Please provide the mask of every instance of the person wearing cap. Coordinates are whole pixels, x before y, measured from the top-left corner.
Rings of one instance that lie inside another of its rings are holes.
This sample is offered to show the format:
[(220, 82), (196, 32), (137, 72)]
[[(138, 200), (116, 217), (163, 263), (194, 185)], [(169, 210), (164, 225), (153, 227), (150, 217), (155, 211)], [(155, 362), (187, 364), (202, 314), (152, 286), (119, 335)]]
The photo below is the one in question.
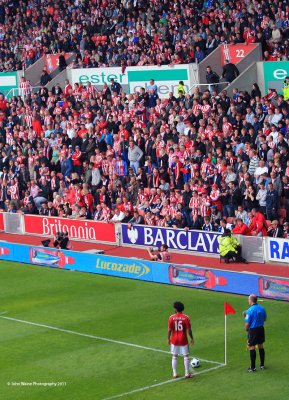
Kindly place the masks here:
[(219, 245), (219, 252), (221, 257), (225, 259), (225, 263), (229, 263), (231, 259), (237, 262), (241, 262), (246, 264), (248, 263), (241, 255), (241, 246), (239, 242), (235, 237), (231, 235), (231, 230), (229, 229), (225, 229), (224, 234), (218, 237)]

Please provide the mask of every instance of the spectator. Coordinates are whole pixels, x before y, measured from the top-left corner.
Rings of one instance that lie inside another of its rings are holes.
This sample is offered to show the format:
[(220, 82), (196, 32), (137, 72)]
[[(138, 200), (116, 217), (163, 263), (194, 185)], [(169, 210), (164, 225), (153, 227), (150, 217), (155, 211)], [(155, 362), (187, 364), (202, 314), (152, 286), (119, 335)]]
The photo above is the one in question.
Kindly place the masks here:
[(202, 229), (202, 230), (207, 231), (213, 231), (213, 228), (209, 217), (205, 217), (204, 219), (204, 223)]
[(239, 71), (235, 64), (231, 63), (227, 58), (225, 61), (225, 65), (223, 66), (222, 77), (226, 82), (230, 82), (230, 83), (234, 80), (239, 76)]
[(272, 220), (278, 218), (277, 212), (279, 205), (279, 200), (277, 191), (274, 189), (273, 184), (271, 181), (268, 185), (268, 189), (266, 197), (266, 211), (267, 219)]
[(210, 93), (212, 94), (214, 90), (218, 90), (218, 84), (220, 79), (217, 73), (213, 71), (211, 67), (209, 66), (207, 66), (206, 71), (206, 79)]
[(287, 76), (284, 81), (283, 86), (284, 101), (287, 101), (289, 98), (289, 76)]
[(243, 223), (244, 221), (246, 225), (248, 221), (248, 213), (244, 210), (242, 205), (238, 205), (237, 210), (235, 212), (235, 216), (237, 219), (241, 219)]
[(287, 222), (286, 221), (283, 225), (284, 231), (283, 238), (288, 239), (289, 237), (289, 223)]
[(264, 214), (266, 214), (266, 205), (267, 189), (265, 188), (265, 184), (264, 182), (260, 182), (259, 187), (259, 189), (256, 196), (256, 200), (258, 201), (259, 206), (259, 210)]
[(62, 51), (60, 55), (59, 54), (58, 64), (59, 70), (62, 71), (67, 68), (67, 64), (65, 56), (65, 51)]
[(51, 81), (51, 78), (47, 71), (45, 69), (42, 71), (42, 75), (40, 77), (40, 85), (44, 87), (45, 86)]
[(140, 215), (138, 211), (135, 211), (133, 214), (133, 216), (129, 221), (130, 224), (136, 224), (140, 225), (144, 224), (144, 220), (143, 216)]
[(114, 214), (110, 220), (109, 221), (109, 222), (114, 223), (118, 223), (122, 221), (125, 217), (125, 216), (124, 212), (117, 208), (115, 208), (114, 213)]
[(259, 87), (257, 83), (254, 83), (252, 87), (251, 96), (252, 98), (261, 97), (261, 92)]
[(281, 228), (277, 220), (273, 220), (271, 225), (268, 229), (268, 236), (271, 237), (280, 238), (284, 238), (284, 232), (282, 226)]
[(122, 88), (119, 82), (115, 81), (114, 78), (112, 78), (110, 79), (111, 85), (111, 93), (117, 93), (115, 94), (119, 95), (122, 89)]
[(253, 236), (259, 236), (257, 237), (267, 236), (267, 225), (266, 220), (263, 214), (259, 211), (258, 212), (255, 208), (251, 210), (252, 218), (248, 227), (250, 231), (250, 235)]
[(233, 233), (236, 234), (247, 236), (250, 236), (250, 232), (251, 233), (247, 225), (243, 222), (242, 218), (236, 218), (236, 225), (232, 230)]
[(129, 144), (128, 155), (128, 159), (130, 163), (130, 166), (134, 171), (136, 173), (138, 172), (139, 164), (143, 157), (143, 151), (137, 146), (135, 144), (133, 139), (130, 139)]
[(151, 79), (147, 87), (148, 92), (154, 91), (151, 93), (155, 93), (153, 94), (157, 95), (158, 89), (157, 85), (155, 84), (155, 80), (153, 79)]

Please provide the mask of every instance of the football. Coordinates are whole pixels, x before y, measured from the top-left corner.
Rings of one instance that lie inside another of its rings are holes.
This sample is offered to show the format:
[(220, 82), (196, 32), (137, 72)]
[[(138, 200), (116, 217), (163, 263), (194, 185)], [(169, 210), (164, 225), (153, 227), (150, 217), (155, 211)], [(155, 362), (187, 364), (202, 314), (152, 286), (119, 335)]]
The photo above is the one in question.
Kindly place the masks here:
[(192, 358), (190, 364), (192, 368), (196, 368), (200, 366), (200, 360), (196, 358)]

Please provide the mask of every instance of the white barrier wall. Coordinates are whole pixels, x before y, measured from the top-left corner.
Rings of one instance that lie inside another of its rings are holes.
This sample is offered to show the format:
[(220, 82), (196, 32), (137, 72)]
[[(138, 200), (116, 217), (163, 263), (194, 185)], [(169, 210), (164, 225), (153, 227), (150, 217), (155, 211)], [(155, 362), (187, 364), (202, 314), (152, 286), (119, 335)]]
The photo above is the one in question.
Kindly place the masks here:
[[(140, 225), (134, 227), (134, 232), (138, 228), (137, 236), (131, 237), (131, 231), (127, 230), (127, 224), (121, 224), (121, 228), (111, 224), (106, 224), (98, 222), (49, 217), (45, 217), (34, 215), (27, 215), (8, 213), (0, 213), (0, 231), (20, 234), (45, 236), (52, 237), (56, 231), (64, 229), (70, 231), (70, 236), (75, 240), (89, 240), (97, 242), (118, 243), (125, 246), (139, 247), (145, 247), (148, 245), (159, 245), (159, 240), (164, 241), (164, 235), (176, 243), (174, 247), (170, 242), (170, 248), (177, 252), (184, 251), (189, 255), (191, 249), (198, 253), (202, 253), (218, 256), (218, 248), (216, 240), (217, 232), (191, 231), (188, 232), (177, 229), (151, 227)], [(242, 247), (242, 254), (249, 262), (268, 263), (281, 263), (289, 266), (289, 239), (270, 238), (268, 237), (263, 238), (237, 235)], [(146, 234), (146, 240), (141, 231), (145, 229), (152, 232)], [(183, 241), (187, 235), (190, 240), (187, 247)], [(95, 230), (100, 237), (91, 237)], [(145, 242), (148, 238), (155, 241), (148, 243)], [(193, 241), (196, 242), (193, 248)], [(126, 232), (130, 232), (129, 236)], [(86, 234), (89, 236), (82, 236)]]

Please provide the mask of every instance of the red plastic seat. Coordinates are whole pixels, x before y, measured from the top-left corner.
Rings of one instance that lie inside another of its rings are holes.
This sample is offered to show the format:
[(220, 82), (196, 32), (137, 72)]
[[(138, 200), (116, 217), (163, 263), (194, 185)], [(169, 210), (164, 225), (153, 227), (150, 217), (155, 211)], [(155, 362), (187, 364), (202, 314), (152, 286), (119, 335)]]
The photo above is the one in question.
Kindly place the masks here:
[(284, 224), (283, 223), (286, 219), (286, 209), (280, 208), (282, 209), (278, 209), (278, 215), (280, 224)]

